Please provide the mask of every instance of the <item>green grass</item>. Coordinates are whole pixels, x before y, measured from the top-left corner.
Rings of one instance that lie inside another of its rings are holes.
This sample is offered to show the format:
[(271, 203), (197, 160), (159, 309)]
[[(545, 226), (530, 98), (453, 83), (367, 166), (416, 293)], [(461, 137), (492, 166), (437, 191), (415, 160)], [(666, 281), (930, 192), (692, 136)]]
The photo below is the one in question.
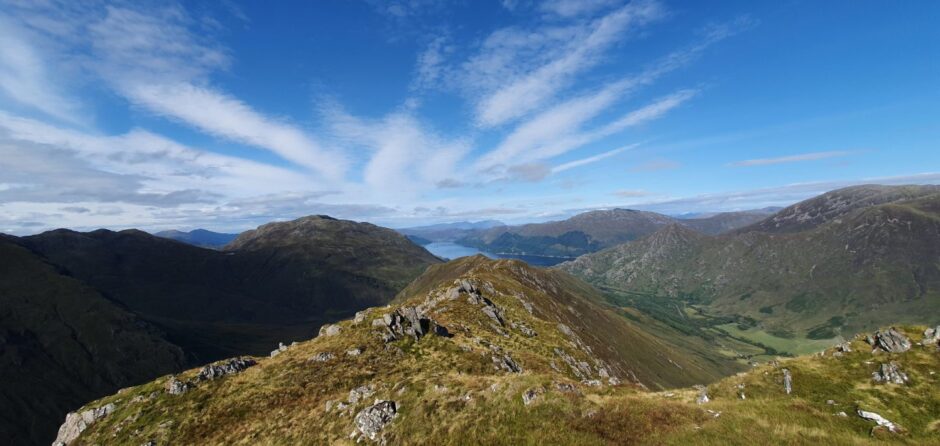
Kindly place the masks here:
[(715, 326), (734, 338), (740, 338), (758, 345), (762, 345), (767, 346), (779, 352), (787, 353), (793, 355), (801, 355), (814, 353), (823, 350), (836, 344), (842, 341), (842, 337), (836, 337), (828, 339), (812, 339), (796, 337), (795, 336), (787, 337), (776, 336), (760, 328), (754, 327), (743, 330), (737, 324), (732, 323)]

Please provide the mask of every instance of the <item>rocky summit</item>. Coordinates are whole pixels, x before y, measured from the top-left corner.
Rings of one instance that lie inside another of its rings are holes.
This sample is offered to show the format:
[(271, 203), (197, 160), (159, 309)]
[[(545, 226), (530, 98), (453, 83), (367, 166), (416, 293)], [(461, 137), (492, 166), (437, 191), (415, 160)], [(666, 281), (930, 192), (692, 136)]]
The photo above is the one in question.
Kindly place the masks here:
[[(118, 444), (336, 444), (590, 444), (863, 444), (874, 440), (923, 445), (936, 439), (940, 404), (939, 350), (922, 327), (897, 327), (853, 338), (813, 356), (778, 359), (725, 378), (705, 360), (635, 325), (605, 304), (582, 283), (562, 272), (529, 267), (522, 262), (471, 257), (432, 267), (408, 287), (390, 305), (365, 310), (309, 341), (301, 341), (272, 357), (238, 358), (164, 377), (93, 402), (68, 416), (57, 441), (67, 445)], [(909, 349), (872, 348), (867, 342), (886, 335), (910, 342)]]

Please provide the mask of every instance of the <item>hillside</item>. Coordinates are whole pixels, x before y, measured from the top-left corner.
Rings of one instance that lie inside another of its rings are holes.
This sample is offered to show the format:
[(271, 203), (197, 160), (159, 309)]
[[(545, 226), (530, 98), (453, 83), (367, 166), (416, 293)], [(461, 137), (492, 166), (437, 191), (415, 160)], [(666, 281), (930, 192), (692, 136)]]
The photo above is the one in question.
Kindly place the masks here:
[(119, 388), (139, 383), (160, 375), (181, 369), (185, 364), (183, 350), (168, 341), (161, 331), (105, 298), (97, 291), (73, 278), (64, 275), (53, 266), (21, 247), (0, 238), (0, 384), (0, 436), (5, 444), (49, 443), (62, 415), (94, 398), (115, 392)]
[[(240, 354), (267, 354), (280, 343), (312, 337), (321, 325), (347, 317), (364, 308), (388, 303), (407, 283), (439, 260), (393, 231), (371, 225), (320, 217), (313, 217), (268, 225), (246, 234), (225, 251), (203, 249), (134, 230), (116, 232), (105, 230), (82, 233), (66, 230), (56, 230), (33, 236), (5, 238), (75, 284), (138, 320), (141, 325), (160, 331), (162, 340), (170, 344), (181, 357), (175, 362), (162, 359), (161, 367), (127, 367), (128, 374), (138, 382), (169, 371)], [(33, 327), (37, 336), (58, 340), (65, 350), (83, 351), (68, 342), (69, 337), (85, 337), (88, 326), (71, 325), (75, 331), (64, 331), (40, 324)], [(91, 396), (101, 396), (114, 388), (96, 386), (90, 394), (75, 386), (77, 394), (61, 391), (57, 395), (59, 411)], [(60, 319), (55, 306), (27, 305), (39, 321)], [(90, 373), (105, 373), (117, 366), (102, 356), (103, 364), (92, 364)], [(94, 328), (119, 333), (122, 328), (103, 317)], [(47, 429), (29, 444), (47, 444), (54, 432)], [(27, 282), (17, 282), (17, 298), (34, 291)], [(29, 369), (11, 369), (9, 374), (28, 375)], [(62, 291), (72, 299), (81, 299), (82, 293)], [(113, 383), (129, 384), (130, 378), (114, 379)], [(6, 390), (8, 384), (0, 384), (0, 391)]]
[(197, 229), (186, 232), (175, 230), (160, 231), (154, 234), (155, 236), (174, 240), (196, 246), (206, 248), (218, 249), (228, 244), (236, 238), (238, 234), (219, 233), (210, 231), (203, 229)]
[(565, 220), (517, 226), (502, 226), (468, 234), (456, 242), (494, 253), (573, 257), (593, 252), (647, 236), (668, 225), (678, 223), (708, 234), (717, 234), (751, 224), (764, 218), (768, 215), (759, 211), (729, 212), (701, 218), (677, 219), (657, 213), (626, 209), (613, 209), (581, 213)]
[[(67, 445), (113, 444), (456, 444), (732, 444), (775, 443), (860, 444), (874, 436), (908, 444), (924, 444), (936, 438), (940, 400), (934, 369), (940, 366), (936, 338), (897, 353), (873, 352), (862, 338), (823, 355), (774, 362), (716, 382), (701, 390), (685, 388), (650, 391), (660, 385), (671, 387), (706, 381), (697, 364), (586, 298), (569, 291), (570, 279), (558, 272), (533, 269), (517, 261), (468, 258), (433, 268), (391, 306), (363, 311), (354, 319), (325, 328), (316, 339), (294, 345), (273, 357), (230, 360), (162, 378), (86, 405), (60, 428), (60, 440)], [(903, 334), (922, 341), (922, 327), (877, 335), (872, 342), (894, 349), (904, 344)], [(871, 377), (888, 363), (887, 379), (907, 378), (903, 384), (880, 384)], [(858, 416), (873, 412), (890, 419), (892, 432)], [(92, 420), (86, 428), (77, 423), (82, 416)]]
[[(797, 353), (814, 340), (834, 342), (837, 338), (893, 322), (940, 323), (940, 219), (940, 195), (925, 187), (920, 195), (909, 195), (910, 188), (879, 188), (881, 195), (901, 198), (875, 205), (844, 205), (869, 201), (871, 188), (854, 188), (832, 192), (786, 209), (745, 231), (714, 237), (701, 234), (673, 225), (644, 239), (582, 257), (558, 266), (605, 289), (613, 300), (634, 306), (641, 306), (675, 325), (692, 325), (764, 344), (783, 345), (775, 350)], [(800, 221), (809, 229), (777, 231), (787, 221)], [(802, 218), (793, 218), (794, 210), (811, 208), (816, 209)], [(828, 203), (836, 209), (819, 208), (817, 203)], [(774, 232), (764, 232), (759, 229), (773, 226)]]

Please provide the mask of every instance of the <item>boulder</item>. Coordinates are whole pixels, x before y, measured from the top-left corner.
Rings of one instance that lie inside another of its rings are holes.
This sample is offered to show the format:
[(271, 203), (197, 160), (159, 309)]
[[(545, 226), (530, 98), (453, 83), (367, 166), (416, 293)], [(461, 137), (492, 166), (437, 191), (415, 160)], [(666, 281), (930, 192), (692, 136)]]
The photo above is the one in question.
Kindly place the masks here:
[(880, 426), (886, 428), (893, 433), (898, 431), (898, 426), (880, 415), (876, 413), (862, 410), (863, 409), (858, 409), (857, 412), (860, 417), (867, 420), (875, 422), (877, 426)]
[(329, 337), (334, 336), (339, 334), (341, 330), (340, 326), (335, 324), (331, 324), (329, 325), (325, 325), (320, 328), (319, 332), (319, 336), (325, 336)]
[(872, 373), (873, 379), (877, 382), (900, 384), (905, 384), (908, 380), (907, 375), (901, 371), (897, 363), (893, 361), (889, 363), (882, 363), (879, 368), (879, 369)]
[(792, 376), (789, 370), (785, 368), (783, 371), (783, 381), (785, 392), (789, 395), (792, 391)]
[(366, 438), (373, 441), (378, 441), (380, 438), (380, 432), (386, 425), (394, 419), (397, 414), (397, 407), (395, 401), (376, 401), (376, 403), (362, 410), (355, 416), (354, 420), (357, 430)]
[(908, 338), (893, 328), (889, 328), (888, 330), (876, 332), (874, 336), (874, 347), (890, 353), (901, 353), (905, 352), (911, 348), (911, 343)]
[(360, 348), (352, 348), (354, 349), (347, 350), (346, 353), (347, 356), (358, 356), (362, 354), (363, 350)]
[(922, 345), (935, 345), (940, 343), (940, 324), (934, 328), (927, 328), (924, 333), (924, 338), (921, 342)]

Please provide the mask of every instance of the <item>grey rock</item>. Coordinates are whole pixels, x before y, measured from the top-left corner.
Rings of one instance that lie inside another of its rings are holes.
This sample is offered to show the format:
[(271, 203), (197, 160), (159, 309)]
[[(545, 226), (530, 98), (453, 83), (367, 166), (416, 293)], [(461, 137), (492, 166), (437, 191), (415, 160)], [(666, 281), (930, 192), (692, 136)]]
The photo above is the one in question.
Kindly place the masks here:
[(367, 315), (368, 311), (364, 310), (365, 311), (360, 311), (355, 314), (353, 321), (354, 324), (357, 324), (362, 323), (365, 319)]
[(924, 334), (924, 338), (921, 342), (922, 345), (927, 345), (936, 344), (940, 343), (940, 324), (934, 328), (929, 328), (925, 330)]
[(175, 377), (170, 377), (165, 386), (166, 393), (174, 395), (179, 395), (187, 392), (193, 388), (193, 385), (187, 382), (180, 381)]
[(364, 409), (357, 414), (354, 419), (356, 427), (361, 434), (366, 438), (373, 441), (379, 441), (381, 430), (397, 416), (397, 407), (395, 401), (377, 401), (375, 404)]
[(890, 383), (902, 385), (908, 381), (907, 375), (901, 371), (897, 363), (893, 361), (889, 363), (882, 363), (877, 371), (873, 372), (873, 379), (877, 382)]
[(495, 322), (501, 327), (505, 325), (503, 318), (499, 309), (494, 306), (485, 306), (480, 310)]
[(601, 381), (596, 379), (588, 379), (586, 380), (582, 380), (581, 383), (587, 386), (592, 387), (600, 387), (603, 385)]
[(525, 406), (532, 404), (539, 396), (542, 392), (542, 389), (527, 389), (522, 395), (522, 399)]
[(375, 391), (374, 385), (368, 384), (370, 385), (364, 385), (350, 390), (347, 400), (350, 404), (354, 404), (367, 398), (373, 395)]
[(707, 388), (701, 385), (697, 385), (692, 387), (700, 392), (696, 398), (696, 404), (702, 404), (709, 403), (710, 399), (707, 393)]
[(56, 438), (53, 445), (68, 445), (80, 436), (80, 434), (97, 421), (105, 417), (114, 411), (116, 407), (114, 403), (110, 403), (101, 407), (87, 410), (80, 413), (72, 412), (68, 413), (64, 422), (60, 427)]
[(511, 373), (521, 373), (522, 369), (507, 353), (502, 355), (495, 355), (491, 357), (492, 361), (497, 369), (501, 369)]
[(876, 413), (862, 410), (863, 409), (858, 409), (857, 412), (860, 417), (866, 420), (873, 421), (875, 422), (877, 426), (881, 426), (887, 428), (891, 432), (898, 432), (898, 426), (892, 422), (886, 419), (880, 415)]
[(233, 358), (220, 363), (208, 365), (202, 368), (196, 378), (197, 381), (212, 380), (228, 375), (235, 374), (243, 371), (248, 368), (257, 364), (253, 359), (247, 358)]
[(911, 348), (911, 343), (908, 338), (893, 328), (889, 328), (888, 330), (876, 332), (874, 336), (875, 347), (890, 353), (901, 353), (905, 352)]
[(783, 380), (785, 392), (789, 395), (792, 391), (792, 376), (789, 370), (785, 368), (783, 371)]
[(311, 357), (308, 361), (315, 362), (327, 362), (335, 358), (335, 354), (328, 352), (319, 352)]
[(360, 348), (352, 348), (354, 349), (347, 350), (346, 353), (347, 356), (358, 356), (362, 354), (363, 350)]
[(836, 348), (837, 352), (848, 353), (848, 352), (852, 352), (850, 344), (851, 343), (845, 342), (836, 346)]
[(341, 330), (340, 326), (335, 324), (331, 324), (329, 325), (325, 325), (320, 328), (319, 332), (319, 336), (325, 336), (329, 337), (334, 336), (339, 334)]

